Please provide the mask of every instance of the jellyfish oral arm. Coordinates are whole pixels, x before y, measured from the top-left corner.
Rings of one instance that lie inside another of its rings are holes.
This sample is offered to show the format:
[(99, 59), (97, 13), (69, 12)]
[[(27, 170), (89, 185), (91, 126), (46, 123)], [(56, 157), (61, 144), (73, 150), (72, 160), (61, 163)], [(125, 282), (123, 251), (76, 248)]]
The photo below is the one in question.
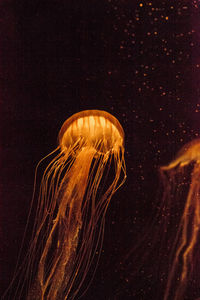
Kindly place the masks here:
[[(58, 212), (56, 218), (55, 218), (49, 235), (39, 263), (38, 274), (38, 282), (39, 280), (43, 298), (48, 288), (48, 294), (45, 299), (57, 299), (59, 293), (66, 288), (72, 274), (73, 266), (73, 259), (75, 255), (79, 236), (79, 231), (82, 225), (81, 210), (83, 199), (87, 185), (88, 176), (91, 164), (95, 151), (90, 148), (88, 149), (82, 149), (76, 158), (71, 168), (63, 180), (62, 184), (63, 186), (67, 182), (67, 188), (60, 200), (59, 198), (60, 203)], [(51, 272), (46, 276), (45, 271), (47, 263), (46, 259), (50, 250), (53, 239), (56, 231), (58, 232), (58, 236), (57, 249), (52, 263)], [(63, 227), (66, 229), (63, 234)], [(70, 288), (68, 288), (68, 293), (70, 292)], [(54, 278), (52, 282), (52, 277)]]

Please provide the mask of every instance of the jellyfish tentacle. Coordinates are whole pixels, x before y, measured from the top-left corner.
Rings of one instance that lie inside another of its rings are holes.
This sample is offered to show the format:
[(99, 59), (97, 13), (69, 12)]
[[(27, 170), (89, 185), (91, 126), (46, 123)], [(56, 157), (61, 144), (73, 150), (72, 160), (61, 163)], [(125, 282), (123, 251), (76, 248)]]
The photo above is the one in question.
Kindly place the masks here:
[(182, 300), (186, 292), (187, 294), (187, 288), (189, 280), (193, 278), (195, 256), (197, 252), (197, 247), (199, 239), (200, 225), (200, 183), (199, 179), (200, 171), (200, 165), (199, 161), (200, 155), (200, 138), (185, 145), (179, 152), (176, 159), (171, 162), (168, 166), (161, 167), (161, 173), (166, 172), (169, 177), (169, 186), (171, 186), (169, 196), (164, 200), (169, 200), (173, 193), (175, 201), (179, 197), (178, 193), (184, 183), (176, 185), (176, 179), (184, 178), (181, 180), (186, 180), (185, 172), (191, 168), (191, 172), (190, 183), (180, 220), (170, 256), (171, 264), (169, 271), (164, 294), (164, 300), (168, 300), (172, 297), (176, 300)]

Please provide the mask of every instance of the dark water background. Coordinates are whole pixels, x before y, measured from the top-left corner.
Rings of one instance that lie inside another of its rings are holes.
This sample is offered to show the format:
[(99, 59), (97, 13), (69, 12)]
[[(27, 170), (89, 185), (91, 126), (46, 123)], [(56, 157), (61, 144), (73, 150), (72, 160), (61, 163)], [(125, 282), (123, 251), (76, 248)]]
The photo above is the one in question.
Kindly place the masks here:
[[(143, 230), (154, 212), (159, 182), (158, 167), (169, 162), (184, 144), (199, 136), (200, 130), (200, 57), (200, 10), (198, 1), (133, 1), (113, 0), (49, 1), (12, 0), (0, 2), (2, 27), (0, 39), (1, 111), (1, 169), (0, 234), (1, 292), (7, 287), (13, 272), (27, 218), (33, 186), (34, 169), (38, 161), (57, 146), (57, 135), (62, 124), (72, 114), (85, 109), (103, 109), (116, 116), (124, 128), (125, 134), (127, 180), (125, 184), (113, 197), (107, 214), (105, 236), (102, 255), (96, 275), (84, 299), (162, 299), (162, 288), (161, 275), (155, 271), (156, 254), (150, 258), (144, 268), (134, 277), (135, 259), (130, 255), (127, 262), (123, 264), (125, 258), (143, 234)], [(198, 296), (195, 288), (190, 291), (191, 298)], [(145, 255), (143, 250), (139, 256)]]

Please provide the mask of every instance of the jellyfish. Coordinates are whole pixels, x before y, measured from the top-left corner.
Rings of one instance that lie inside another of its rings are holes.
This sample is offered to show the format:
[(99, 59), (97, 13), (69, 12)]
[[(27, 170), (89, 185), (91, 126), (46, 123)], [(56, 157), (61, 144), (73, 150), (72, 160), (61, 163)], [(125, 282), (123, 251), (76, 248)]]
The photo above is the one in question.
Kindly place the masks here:
[[(170, 223), (174, 226), (173, 231), (176, 232), (173, 238), (173, 243), (169, 246), (171, 237), (168, 236), (169, 260), (169, 268), (164, 295), (164, 300), (172, 299), (177, 300), (183, 300), (187, 291), (189, 283), (193, 282), (193, 286), (199, 279), (195, 277), (195, 270), (197, 263), (198, 265), (200, 234), (200, 139), (196, 139), (184, 146), (178, 153), (175, 159), (168, 165), (160, 168), (161, 176), (163, 178), (164, 188), (162, 216), (165, 226), (163, 231), (163, 235), (168, 235), (169, 228)], [(178, 207), (180, 212), (176, 212)]]
[[(124, 131), (118, 120), (107, 112), (99, 110), (87, 110), (75, 114), (65, 121), (60, 130), (58, 138), (59, 146), (42, 160), (37, 167), (47, 159), (51, 158), (50, 162), (44, 171), (41, 181), (35, 215), (35, 221), (29, 249), (26, 256), (25, 262), (21, 270), (23, 277), (21, 286), (26, 284), (26, 299), (55, 300), (62, 299), (75, 299), (89, 271), (97, 253), (101, 252), (104, 229), (106, 210), (115, 191), (124, 183), (126, 176), (126, 170), (124, 156)], [(21, 292), (16, 292), (16, 298), (20, 299)], [(96, 263), (93, 273), (99, 260)]]

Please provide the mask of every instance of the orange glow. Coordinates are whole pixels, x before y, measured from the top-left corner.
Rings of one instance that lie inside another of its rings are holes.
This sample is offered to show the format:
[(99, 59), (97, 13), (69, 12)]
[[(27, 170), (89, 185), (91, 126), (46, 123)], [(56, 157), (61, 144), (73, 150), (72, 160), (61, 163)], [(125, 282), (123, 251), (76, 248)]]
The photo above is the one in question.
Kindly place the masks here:
[(106, 112), (99, 111), (95, 110), (85, 111), (74, 115), (65, 122), (62, 127), (59, 134), (59, 140), (60, 146), (63, 151), (78, 141), (82, 143), (83, 146), (95, 148), (96, 150), (101, 148), (101, 151), (105, 153), (112, 151), (113, 148), (118, 148), (123, 146), (124, 135), (123, 130), (117, 119), (112, 116)]
[[(88, 110), (75, 114), (65, 121), (59, 133), (59, 144), (58, 148), (41, 160), (36, 169), (46, 159), (54, 154), (54, 157), (44, 171), (41, 183), (35, 221), (34, 230), (29, 250), (23, 266), (20, 270), (22, 285), (24, 280), (28, 293), (26, 299), (50, 300), (63, 299), (75, 299), (83, 283), (97, 252), (100, 254), (102, 245), (106, 210), (115, 191), (124, 183), (126, 176), (126, 171), (124, 157), (124, 131), (116, 118), (107, 112), (96, 110)], [(110, 176), (103, 186), (109, 182), (107, 187), (99, 189), (105, 169)], [(18, 290), (14, 299), (20, 299), (22, 291)], [(110, 166), (114, 166), (112, 172), (108, 173)]]
[[(164, 179), (164, 186), (165, 192), (164, 199), (170, 201), (170, 191), (173, 191), (173, 193), (178, 194), (183, 185), (182, 185), (180, 180), (182, 177), (182, 182), (188, 171), (192, 166), (192, 168), (189, 187), (186, 199), (181, 199), (184, 203), (183, 211), (181, 214), (181, 218), (178, 226), (173, 248), (171, 252), (170, 270), (168, 275), (167, 286), (165, 291), (164, 300), (172, 299), (179, 300), (183, 299), (186, 288), (188, 283), (191, 278), (197, 250), (197, 246), (199, 241), (200, 225), (200, 138), (185, 145), (178, 154), (175, 160), (174, 160), (168, 165), (161, 168), (161, 174)], [(179, 181), (178, 185), (175, 180)]]

